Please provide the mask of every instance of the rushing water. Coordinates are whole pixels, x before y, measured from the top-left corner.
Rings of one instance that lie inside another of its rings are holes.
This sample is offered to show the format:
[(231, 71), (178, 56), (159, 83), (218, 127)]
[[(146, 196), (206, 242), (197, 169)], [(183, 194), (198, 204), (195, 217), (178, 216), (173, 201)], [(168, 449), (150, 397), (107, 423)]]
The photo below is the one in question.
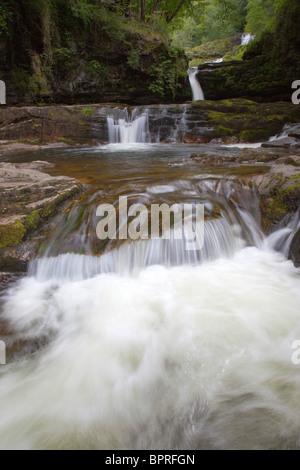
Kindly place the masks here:
[(188, 69), (188, 71), (189, 79), (192, 91), (193, 97), (193, 101), (204, 100), (204, 94), (201, 86), (197, 78), (198, 68), (196, 67), (192, 67)]
[(247, 45), (252, 41), (255, 39), (255, 35), (253, 35), (249, 33), (244, 33), (242, 36), (241, 41), (241, 45)]
[[(44, 159), (57, 164), (48, 172), (78, 177), (86, 186), (86, 194), (78, 198), (68, 210), (59, 212), (55, 221), (44, 234), (45, 240), (38, 260), (30, 266), (29, 274), (6, 289), (2, 297), (1, 322), (8, 348), (8, 364), (0, 367), (0, 447), (4, 449), (274, 449), (300, 449), (300, 366), (292, 364), (292, 344), (300, 338), (300, 278), (298, 269), (274, 248), (286, 252), (287, 239), (299, 226), (299, 215), (287, 221), (289, 227), (266, 240), (260, 231), (259, 201), (250, 177), (265, 171), (263, 165), (201, 168), (188, 157), (194, 149), (182, 146), (124, 145), (64, 151), (47, 151), (32, 155), (17, 156), (16, 161)], [(179, 241), (171, 239), (101, 244), (95, 234), (97, 205), (103, 201), (118, 205), (119, 197), (125, 195), (132, 201), (146, 204), (200, 202), (205, 205), (205, 242), (202, 250), (187, 254)]]
[(138, 108), (135, 108), (133, 114), (129, 116), (127, 108), (120, 110), (116, 107), (117, 114), (118, 114), (116, 118), (114, 115), (109, 115), (107, 118), (108, 129), (109, 133), (109, 140), (111, 144), (129, 144), (144, 143), (149, 141), (148, 111), (146, 110), (140, 115), (136, 115)]

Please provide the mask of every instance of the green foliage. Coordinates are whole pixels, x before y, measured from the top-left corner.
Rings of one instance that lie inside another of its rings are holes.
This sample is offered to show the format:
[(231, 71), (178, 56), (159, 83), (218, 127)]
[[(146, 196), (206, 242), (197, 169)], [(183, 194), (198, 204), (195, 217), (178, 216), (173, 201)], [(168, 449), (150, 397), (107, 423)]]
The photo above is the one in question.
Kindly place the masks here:
[(170, 59), (166, 59), (160, 61), (158, 65), (150, 67), (148, 71), (153, 80), (149, 86), (149, 90), (163, 98), (170, 96), (174, 99), (179, 86), (178, 80), (179, 76), (178, 68), (176, 63)]
[(89, 62), (89, 63), (86, 67), (86, 72), (92, 75), (95, 75), (105, 77), (107, 74), (107, 67), (102, 64), (98, 63), (100, 62), (96, 60), (93, 60)]
[(130, 67), (135, 70), (138, 70), (139, 68), (139, 63), (140, 57), (139, 52), (133, 49), (132, 49), (128, 58), (127, 62)]
[(53, 51), (54, 57), (54, 61), (56, 65), (60, 69), (64, 71), (67, 71), (73, 68), (75, 63), (75, 57), (71, 49), (64, 47), (60, 47), (62, 48), (55, 48)]
[(243, 31), (245, 23), (246, 5), (246, 1), (228, 0), (223, 1), (221, 0), (211, 0), (206, 3), (203, 17), (203, 21), (199, 28), (202, 32), (203, 41), (210, 41), (234, 35)]
[(8, 35), (9, 33), (9, 24), (13, 16), (13, 14), (10, 8), (9, 2), (6, 1), (1, 4), (0, 5), (0, 36), (1, 34)]
[(183, 48), (185, 49), (194, 47), (202, 42), (202, 35), (195, 18), (189, 17), (184, 20), (182, 29), (174, 31), (173, 36), (173, 42), (174, 46)]
[(185, 19), (182, 26), (182, 31), (175, 31), (173, 34), (173, 40), (175, 45), (180, 45), (184, 47), (194, 47), (212, 41), (235, 35), (244, 31), (247, 11), (246, 8), (247, 4), (247, 0), (204, 0), (200, 2), (193, 1), (192, 18)]
[(82, 20), (85, 25), (86, 25), (93, 19), (95, 15), (94, 10), (95, 12), (95, 6), (92, 1), (86, 0), (68, 0), (72, 12), (75, 18), (78, 18)]
[(87, 107), (83, 109), (82, 112), (85, 117), (90, 117), (94, 112), (94, 108), (90, 107)]
[(287, 0), (248, 0), (247, 9), (246, 26), (245, 31), (254, 34), (258, 34), (265, 30), (273, 30), (275, 26), (276, 18), (278, 13), (286, 1)]

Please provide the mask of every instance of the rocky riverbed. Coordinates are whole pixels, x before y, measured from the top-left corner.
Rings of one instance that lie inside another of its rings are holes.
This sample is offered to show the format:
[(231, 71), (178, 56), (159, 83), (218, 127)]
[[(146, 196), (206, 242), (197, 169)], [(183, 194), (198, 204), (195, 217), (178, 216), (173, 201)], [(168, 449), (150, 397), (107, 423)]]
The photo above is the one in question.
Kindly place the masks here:
[[(239, 174), (241, 179), (255, 188), (260, 200), (261, 224), (263, 230), (267, 235), (280, 225), (285, 216), (297, 211), (300, 205), (300, 150), (299, 109), (291, 104), (283, 103), (274, 103), (267, 106), (244, 100), (227, 100), (218, 102), (200, 102), (181, 105), (153, 105), (137, 110), (144, 113), (147, 108), (149, 123), (149, 133), (162, 143), (171, 142), (175, 138), (193, 148), (195, 152), (185, 161), (185, 165), (196, 164), (204, 174), (211, 169), (225, 175)], [(117, 109), (117, 105), (104, 106), (100, 105), (80, 106), (23, 107), (0, 109), (0, 153), (3, 157), (0, 167), (0, 270), (24, 270), (28, 261), (35, 256), (43, 234), (38, 235), (51, 220), (60, 204), (68, 204), (92, 178), (91, 174), (82, 174), (83, 170), (77, 165), (75, 173), (69, 172), (72, 165), (72, 153), (68, 154), (68, 162), (51, 176), (47, 173), (52, 171), (55, 163), (51, 162), (51, 150), (64, 152), (67, 147), (74, 150), (95, 146), (95, 152), (108, 142), (107, 115)], [(258, 142), (282, 131), (283, 125), (289, 123), (281, 137), (267, 141), (259, 148), (233, 148), (243, 141)], [(299, 263), (299, 235), (296, 235), (290, 253), (295, 263)], [(15, 156), (27, 152), (32, 152), (31, 163), (16, 163)], [(36, 152), (37, 160), (41, 150), (50, 152), (49, 161), (33, 161)], [(32, 242), (31, 234), (35, 234), (35, 243)], [(70, 177), (59, 176), (66, 174)]]

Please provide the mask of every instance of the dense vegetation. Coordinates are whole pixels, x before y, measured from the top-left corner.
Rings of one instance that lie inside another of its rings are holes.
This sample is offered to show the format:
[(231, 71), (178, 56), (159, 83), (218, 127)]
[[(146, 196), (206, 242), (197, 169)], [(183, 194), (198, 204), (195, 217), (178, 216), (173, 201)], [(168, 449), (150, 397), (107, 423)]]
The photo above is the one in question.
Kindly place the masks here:
[(267, 28), (249, 45), (240, 62), (222, 64), (213, 74), (203, 71), (200, 76), (207, 98), (219, 99), (240, 97), (262, 101), (275, 101), (282, 100), (291, 101), (291, 84), (300, 77), (300, 30), (297, 20), (300, 15), (300, 0), (286, 0), (277, 11), (272, 29)]
[(274, 30), (278, 13), (287, 0), (204, 0), (200, 1), (194, 1), (192, 5), (192, 12), (182, 20), (181, 28), (176, 29), (173, 33), (173, 38), (174, 44), (189, 49), (211, 41), (228, 37), (245, 32), (256, 35), (266, 30), (270, 31)]
[[(282, 97), (271, 90), (285, 87), (290, 80), (298, 79), (299, 49), (299, 29), (295, 21), (299, 16), (299, 0), (3, 0), (0, 6), (0, 76), (7, 82), (8, 103), (49, 103), (125, 102), (136, 104), (167, 102), (182, 102), (191, 98), (186, 74), (187, 64), (186, 53), (195, 66), (208, 59), (224, 56), (227, 60), (244, 58), (254, 60), (255, 64), (241, 71), (227, 69), (220, 72), (212, 86), (221, 92), (222, 86), (231, 92), (213, 97), (208, 89), (209, 98), (222, 98), (240, 96), (256, 98), (262, 95), (269, 96), (265, 89), (270, 88), (274, 99)], [(251, 47), (240, 49), (240, 36), (245, 31), (257, 36)]]
[(110, 0), (106, 3), (99, 0), (7, 0), (0, 6), (0, 40), (4, 45), (0, 49), (5, 50), (5, 57), (0, 57), (0, 72), (8, 83), (8, 91), (11, 102), (52, 102), (123, 101), (150, 102), (181, 100), (185, 99), (186, 61), (184, 54), (170, 44), (166, 34), (162, 34), (163, 27), (171, 23), (181, 9), (175, 0), (167, 0), (152, 2), (138, 1), (134, 2)]

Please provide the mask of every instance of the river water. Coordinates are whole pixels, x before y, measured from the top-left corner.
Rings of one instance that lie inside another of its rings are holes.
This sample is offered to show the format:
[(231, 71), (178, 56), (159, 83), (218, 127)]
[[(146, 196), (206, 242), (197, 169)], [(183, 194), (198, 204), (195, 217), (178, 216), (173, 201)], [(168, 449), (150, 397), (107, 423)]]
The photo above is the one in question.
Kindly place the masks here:
[[(194, 146), (172, 145), (133, 145), (129, 144), (66, 150), (50, 150), (10, 157), (10, 161), (48, 160), (56, 164), (46, 172), (75, 177), (85, 184), (85, 192), (69, 207), (62, 206), (55, 220), (44, 232), (37, 260), (30, 266), (28, 275), (5, 287), (1, 299), (1, 322), (3, 335), (8, 345), (7, 366), (0, 366), (0, 447), (5, 449), (300, 449), (300, 366), (295, 363), (294, 341), (300, 340), (300, 271), (282, 254), (272, 250), (272, 243), (260, 231), (259, 201), (250, 178), (267, 170), (262, 166), (214, 166), (203, 168), (189, 157), (195, 150)], [(96, 208), (102, 201), (118, 206), (119, 197), (126, 196), (134, 203), (203, 203), (205, 207), (205, 237), (203, 249), (195, 253), (186, 253), (181, 243), (173, 239), (106, 243), (98, 241), (96, 234)], [(220, 148), (201, 147), (218, 153)]]

